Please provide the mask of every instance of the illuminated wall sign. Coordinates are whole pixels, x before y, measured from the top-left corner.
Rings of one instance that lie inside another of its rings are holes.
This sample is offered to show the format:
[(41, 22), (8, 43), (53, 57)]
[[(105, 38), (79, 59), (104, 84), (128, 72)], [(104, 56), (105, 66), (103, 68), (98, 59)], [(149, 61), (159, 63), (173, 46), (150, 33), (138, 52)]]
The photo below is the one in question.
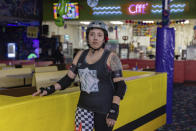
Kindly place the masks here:
[(184, 8), (186, 5), (187, 4), (171, 4), (170, 8)]
[[(93, 8), (92, 9), (92, 14), (97, 16), (110, 15), (110, 16), (113, 15), (117, 16), (118, 15), (125, 15), (123, 14), (130, 15), (142, 15), (154, 13), (161, 13), (162, 11), (162, 5), (160, 4), (153, 4), (150, 2), (140, 1), (142, 2), (131, 2), (128, 4), (123, 4), (120, 6), (97, 6)], [(187, 3), (174, 3), (170, 4), (170, 12), (173, 13), (177, 13), (186, 11), (188, 10), (187, 6), (188, 7)]]
[(97, 12), (93, 12), (93, 15), (119, 15), (123, 13), (120, 11), (99, 11)]
[(8, 51), (8, 58), (15, 58), (16, 56), (16, 43), (8, 43), (7, 47)]
[(93, 10), (120, 10), (122, 8), (119, 6), (110, 6), (106, 7), (102, 6), (104, 7), (94, 7)]
[[(170, 12), (173, 13), (177, 13), (184, 12), (186, 7), (186, 4), (184, 3), (182, 4), (171, 4), (170, 7)], [(152, 5), (152, 7), (150, 8), (152, 8), (151, 12), (154, 13), (161, 13), (162, 11), (162, 5)]]
[(92, 8), (93, 10), (93, 15), (121, 15), (122, 14), (121, 7), (119, 6), (101, 6)]
[(133, 15), (138, 14), (146, 14), (146, 10), (148, 5), (150, 4), (147, 3), (141, 4), (137, 3), (139, 4), (132, 4), (128, 7), (129, 13)]

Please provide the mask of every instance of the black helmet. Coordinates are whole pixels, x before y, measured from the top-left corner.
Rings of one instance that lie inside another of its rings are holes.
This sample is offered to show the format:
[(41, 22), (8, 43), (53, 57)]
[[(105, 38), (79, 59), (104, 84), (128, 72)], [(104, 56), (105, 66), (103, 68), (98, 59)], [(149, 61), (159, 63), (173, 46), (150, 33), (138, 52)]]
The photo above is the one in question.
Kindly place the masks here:
[(89, 48), (92, 48), (93, 50), (93, 48), (89, 45), (88, 41), (88, 37), (90, 30), (95, 28), (100, 29), (102, 29), (104, 33), (104, 37), (105, 41), (102, 45), (99, 49), (94, 49), (96, 51), (97, 50), (101, 49), (100, 48), (104, 48), (106, 43), (107, 43), (108, 39), (108, 28), (106, 24), (104, 22), (100, 21), (92, 21), (87, 27), (86, 34), (87, 46), (88, 44)]

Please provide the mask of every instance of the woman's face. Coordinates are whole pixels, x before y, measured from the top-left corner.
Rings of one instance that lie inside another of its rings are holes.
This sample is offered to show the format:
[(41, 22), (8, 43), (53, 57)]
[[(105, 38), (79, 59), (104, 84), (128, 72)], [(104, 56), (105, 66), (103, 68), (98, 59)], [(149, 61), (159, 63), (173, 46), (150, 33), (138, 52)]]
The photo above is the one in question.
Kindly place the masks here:
[(93, 49), (97, 49), (102, 46), (102, 44), (105, 42), (104, 38), (104, 34), (103, 30), (99, 29), (91, 29), (88, 36), (88, 41), (90, 45)]

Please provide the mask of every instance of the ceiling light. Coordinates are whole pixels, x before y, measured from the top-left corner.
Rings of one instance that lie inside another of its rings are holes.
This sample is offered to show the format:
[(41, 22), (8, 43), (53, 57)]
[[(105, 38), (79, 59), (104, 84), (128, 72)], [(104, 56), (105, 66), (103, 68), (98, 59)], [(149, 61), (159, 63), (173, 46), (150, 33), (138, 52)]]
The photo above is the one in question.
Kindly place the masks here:
[(119, 21), (110, 21), (111, 24), (123, 24), (123, 22)]
[(190, 23), (189, 20), (185, 20), (184, 24), (189, 24)]
[(154, 21), (143, 21), (143, 23), (154, 23)]
[(79, 23), (87, 25), (91, 22), (87, 21), (82, 21)]

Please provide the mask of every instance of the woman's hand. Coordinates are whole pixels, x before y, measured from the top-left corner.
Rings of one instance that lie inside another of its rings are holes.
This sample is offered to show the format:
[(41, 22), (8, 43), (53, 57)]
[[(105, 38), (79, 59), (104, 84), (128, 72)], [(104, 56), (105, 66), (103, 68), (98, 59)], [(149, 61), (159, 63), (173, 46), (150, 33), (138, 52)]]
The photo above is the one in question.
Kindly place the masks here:
[(107, 115), (106, 122), (108, 126), (109, 127), (113, 127), (114, 126), (116, 121), (118, 117), (119, 111), (119, 105), (115, 103), (112, 103), (111, 108), (109, 111), (109, 113)]
[(106, 122), (108, 126), (109, 127), (113, 127), (115, 125), (116, 121), (116, 120), (109, 118), (108, 119), (108, 115), (107, 114)]
[(42, 88), (44, 87), (39, 88), (39, 90), (33, 94), (33, 96), (37, 96), (38, 95), (42, 96), (49, 95), (55, 92), (55, 90), (56, 90), (54, 85), (50, 85), (52, 86), (48, 86), (47, 88)]
[(43, 96), (47, 95), (47, 91), (45, 90), (41, 91), (40, 88), (38, 91), (32, 94), (32, 96), (39, 96), (37, 95), (42, 96)]

